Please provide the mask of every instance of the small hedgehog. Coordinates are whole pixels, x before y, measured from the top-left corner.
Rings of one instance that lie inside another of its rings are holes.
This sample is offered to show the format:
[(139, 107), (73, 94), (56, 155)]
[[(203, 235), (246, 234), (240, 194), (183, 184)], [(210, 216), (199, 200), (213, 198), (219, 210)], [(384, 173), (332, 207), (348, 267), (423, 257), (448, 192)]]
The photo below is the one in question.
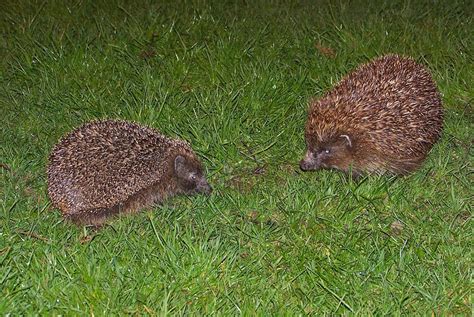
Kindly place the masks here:
[(65, 218), (77, 224), (101, 226), (110, 216), (122, 213), (131, 213), (161, 202), (168, 197), (180, 194), (202, 193), (209, 194), (212, 190), (203, 173), (203, 167), (187, 142), (170, 139), (162, 135), (156, 130), (126, 121), (106, 120), (87, 123), (68, 134), (55, 146), (50, 155), (47, 169), (48, 179), (48, 193), (53, 205), (61, 210)]
[(321, 99), (311, 101), (305, 131), (305, 139), (307, 146), (307, 152), (300, 164), (301, 169), (305, 171), (323, 168), (341, 170), (357, 177), (365, 173), (405, 175), (417, 169), (422, 163), (435, 142), (439, 139), (443, 124), (443, 111), (439, 92), (428, 71), (412, 59), (395, 55), (387, 55), (363, 65), (342, 79), (333, 90), (326, 93)]

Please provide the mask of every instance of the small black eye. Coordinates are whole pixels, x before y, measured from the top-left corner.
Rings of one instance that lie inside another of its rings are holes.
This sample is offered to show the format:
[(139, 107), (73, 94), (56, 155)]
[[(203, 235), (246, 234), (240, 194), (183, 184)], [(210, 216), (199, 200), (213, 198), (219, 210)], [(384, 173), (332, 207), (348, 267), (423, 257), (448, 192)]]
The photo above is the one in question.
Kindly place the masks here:
[(325, 149), (324, 152), (326, 154), (330, 154), (331, 151), (329, 149)]
[(197, 175), (195, 174), (191, 174), (191, 178), (190, 176), (191, 180), (195, 181), (196, 179), (197, 181)]

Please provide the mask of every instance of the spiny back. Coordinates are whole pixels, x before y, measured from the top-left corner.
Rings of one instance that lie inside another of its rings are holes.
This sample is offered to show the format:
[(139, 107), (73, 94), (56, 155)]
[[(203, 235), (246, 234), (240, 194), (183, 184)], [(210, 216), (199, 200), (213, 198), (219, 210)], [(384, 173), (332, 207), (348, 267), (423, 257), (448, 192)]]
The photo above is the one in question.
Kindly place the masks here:
[(317, 135), (320, 140), (328, 139), (339, 134), (349, 134), (375, 151), (395, 158), (403, 155), (424, 156), (439, 137), (442, 129), (443, 113), (440, 96), (435, 84), (429, 72), (422, 66), (410, 58), (393, 55), (387, 55), (361, 66), (341, 80), (337, 86), (326, 94), (319, 100), (312, 102), (305, 133)]
[(86, 124), (66, 135), (54, 148), (49, 158), (48, 175), (48, 190), (53, 202), (61, 202), (69, 206), (55, 206), (64, 210), (75, 209), (87, 209), (99, 207), (113, 207), (131, 195), (168, 176), (170, 172), (168, 156), (172, 154), (185, 154), (194, 156), (189, 144), (183, 141), (170, 139), (162, 135), (158, 131), (131, 122), (114, 120), (94, 121)]

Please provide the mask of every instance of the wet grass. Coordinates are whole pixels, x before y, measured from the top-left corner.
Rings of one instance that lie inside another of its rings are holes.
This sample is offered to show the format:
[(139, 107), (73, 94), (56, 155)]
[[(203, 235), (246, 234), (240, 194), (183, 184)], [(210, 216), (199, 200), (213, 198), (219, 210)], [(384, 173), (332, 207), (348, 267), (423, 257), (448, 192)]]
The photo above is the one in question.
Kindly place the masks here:
[[(473, 154), (473, 5), (466, 1), (374, 2), (370, 1), (256, 2), (54, 1), (3, 1), (0, 5), (0, 107), (1, 111), (0, 270), (0, 314), (42, 315), (177, 314), (338, 314), (349, 313), (385, 315), (472, 314), (472, 254)], [(430, 68), (439, 87), (447, 113), (444, 134), (422, 169), (406, 178), (369, 177), (357, 184), (334, 172), (300, 173), (297, 164), (304, 150), (303, 131), (307, 100), (322, 93), (358, 64), (386, 52), (411, 55)], [(46, 195), (45, 168), (48, 153), (62, 134), (93, 118), (119, 118), (135, 120), (154, 127), (168, 135), (189, 140), (206, 165), (215, 193), (210, 197), (177, 197), (158, 207), (135, 216), (120, 218), (98, 232), (65, 224), (57, 210), (53, 210)]]

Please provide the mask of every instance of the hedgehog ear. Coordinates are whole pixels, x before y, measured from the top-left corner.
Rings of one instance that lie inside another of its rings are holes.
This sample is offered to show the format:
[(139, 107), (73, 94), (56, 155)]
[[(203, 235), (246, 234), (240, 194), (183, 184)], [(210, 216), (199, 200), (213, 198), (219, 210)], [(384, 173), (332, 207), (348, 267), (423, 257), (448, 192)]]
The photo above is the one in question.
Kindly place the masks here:
[(343, 134), (344, 135), (340, 135), (340, 139), (341, 138), (343, 139), (345, 144), (350, 148), (352, 147), (352, 142), (351, 138), (347, 135)]
[(174, 161), (174, 166), (175, 172), (179, 175), (183, 175), (186, 171), (186, 167), (185, 163), (186, 161), (184, 156), (180, 155), (177, 155)]

